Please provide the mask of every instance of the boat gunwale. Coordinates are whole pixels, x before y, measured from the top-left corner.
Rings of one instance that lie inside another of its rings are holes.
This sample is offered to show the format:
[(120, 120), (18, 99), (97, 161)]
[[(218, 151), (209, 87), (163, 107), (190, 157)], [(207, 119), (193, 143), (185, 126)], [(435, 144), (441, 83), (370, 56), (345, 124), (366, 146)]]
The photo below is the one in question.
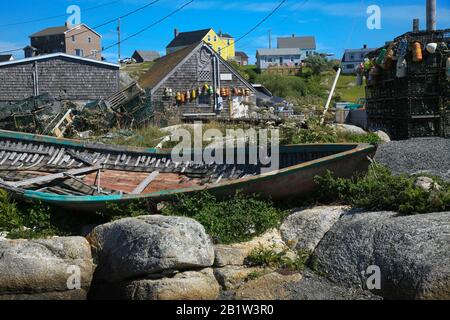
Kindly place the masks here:
[[(376, 146), (369, 144), (326, 144), (330, 146), (337, 145), (351, 145), (355, 147), (353, 149), (310, 161), (271, 172), (243, 179), (227, 181), (215, 185), (207, 184), (208, 185), (179, 189), (173, 189), (137, 195), (124, 194), (122, 195), (96, 196), (71, 196), (54, 194), (29, 190), (24, 190), (23, 196), (30, 200), (44, 201), (51, 202), (55, 204), (72, 203), (74, 204), (85, 203), (93, 204), (105, 202), (128, 201), (142, 200), (147, 199), (149, 200), (176, 196), (177, 194), (191, 193), (212, 190), (217, 191), (235, 186), (238, 191), (240, 186), (246, 184), (253, 184), (266, 181), (275, 178), (297, 173), (301, 171), (317, 167), (319, 165), (332, 163), (347, 158), (361, 154), (368, 153), (375, 150)], [(306, 144), (310, 146), (321, 146), (321, 144)], [(289, 147), (300, 147), (306, 145), (292, 145)]]

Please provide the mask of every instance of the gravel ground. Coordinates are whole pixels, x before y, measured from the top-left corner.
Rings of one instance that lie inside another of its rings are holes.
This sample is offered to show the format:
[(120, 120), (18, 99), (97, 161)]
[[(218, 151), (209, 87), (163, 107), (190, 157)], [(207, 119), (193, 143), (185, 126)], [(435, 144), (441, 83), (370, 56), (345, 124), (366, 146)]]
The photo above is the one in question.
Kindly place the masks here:
[(436, 138), (416, 138), (403, 141), (395, 141), (386, 144), (380, 145), (375, 158), (376, 161), (388, 167), (396, 174), (404, 173), (411, 174), (417, 174), (424, 173), (439, 176), (446, 180), (450, 181), (450, 139)]

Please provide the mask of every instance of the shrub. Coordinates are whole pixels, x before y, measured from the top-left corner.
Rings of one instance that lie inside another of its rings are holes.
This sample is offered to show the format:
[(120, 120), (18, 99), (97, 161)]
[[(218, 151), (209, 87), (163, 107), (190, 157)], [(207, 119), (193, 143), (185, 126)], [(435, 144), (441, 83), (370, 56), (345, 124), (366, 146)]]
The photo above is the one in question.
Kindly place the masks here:
[(338, 203), (349, 204), (356, 208), (377, 211), (394, 211), (403, 214), (412, 214), (438, 212), (450, 210), (450, 188), (448, 184), (443, 184), (440, 190), (434, 190), (426, 191), (415, 185), (415, 177), (411, 177), (406, 175), (392, 175), (389, 169), (379, 165), (372, 165), (371, 169), (366, 176), (362, 176), (352, 179), (335, 178), (330, 172), (320, 177), (316, 177), (318, 188), (316, 195), (318, 201), (324, 203)]
[(295, 257), (290, 256), (288, 250), (284, 250), (279, 252), (276, 251), (274, 246), (267, 248), (261, 245), (259, 247), (251, 251), (250, 255), (246, 259), (246, 265), (253, 267), (259, 267), (281, 269), (295, 271), (302, 271), (305, 267), (312, 253), (312, 252), (304, 250), (298, 251)]
[(266, 232), (267, 230), (278, 227), (285, 213), (276, 209), (271, 201), (266, 201), (261, 199), (257, 196), (246, 196), (238, 193), (234, 196), (221, 201), (207, 192), (203, 192), (198, 194), (190, 196), (182, 195), (178, 197), (177, 201), (167, 204), (162, 211), (164, 215), (173, 216), (183, 216), (193, 218), (202, 224), (205, 228), (208, 234), (213, 238), (215, 242), (227, 244), (247, 241)]
[(12, 199), (5, 191), (0, 190), (0, 231), (7, 232), (10, 239), (15, 239), (22, 238), (27, 239), (42, 238), (50, 236), (60, 236), (79, 235), (82, 227), (91, 224), (108, 222), (98, 215), (83, 215), (72, 213), (45, 205), (37, 203), (17, 202)]

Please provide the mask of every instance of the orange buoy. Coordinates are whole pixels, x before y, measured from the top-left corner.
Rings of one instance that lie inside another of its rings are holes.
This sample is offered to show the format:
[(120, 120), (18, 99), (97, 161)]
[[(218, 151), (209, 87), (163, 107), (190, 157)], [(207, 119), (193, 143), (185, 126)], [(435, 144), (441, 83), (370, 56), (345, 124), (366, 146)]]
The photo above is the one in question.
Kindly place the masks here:
[(414, 41), (412, 50), (413, 56), (413, 61), (416, 62), (422, 62), (423, 60), (423, 56), (422, 47), (420, 43), (419, 42), (415, 42)]

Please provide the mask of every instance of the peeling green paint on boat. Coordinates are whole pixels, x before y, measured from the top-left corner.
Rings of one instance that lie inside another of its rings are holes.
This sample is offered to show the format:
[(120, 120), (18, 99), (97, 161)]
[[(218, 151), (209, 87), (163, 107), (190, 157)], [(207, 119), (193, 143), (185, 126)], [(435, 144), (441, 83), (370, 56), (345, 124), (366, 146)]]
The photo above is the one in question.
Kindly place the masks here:
[(35, 191), (27, 190), (23, 193), (25, 197), (30, 200), (35, 200), (47, 202), (58, 202), (56, 203), (65, 202), (73, 202), (71, 203), (82, 202), (84, 203), (89, 202), (102, 202), (119, 201), (124, 197), (121, 195), (115, 195), (93, 196), (76, 196), (62, 195), (52, 194)]

